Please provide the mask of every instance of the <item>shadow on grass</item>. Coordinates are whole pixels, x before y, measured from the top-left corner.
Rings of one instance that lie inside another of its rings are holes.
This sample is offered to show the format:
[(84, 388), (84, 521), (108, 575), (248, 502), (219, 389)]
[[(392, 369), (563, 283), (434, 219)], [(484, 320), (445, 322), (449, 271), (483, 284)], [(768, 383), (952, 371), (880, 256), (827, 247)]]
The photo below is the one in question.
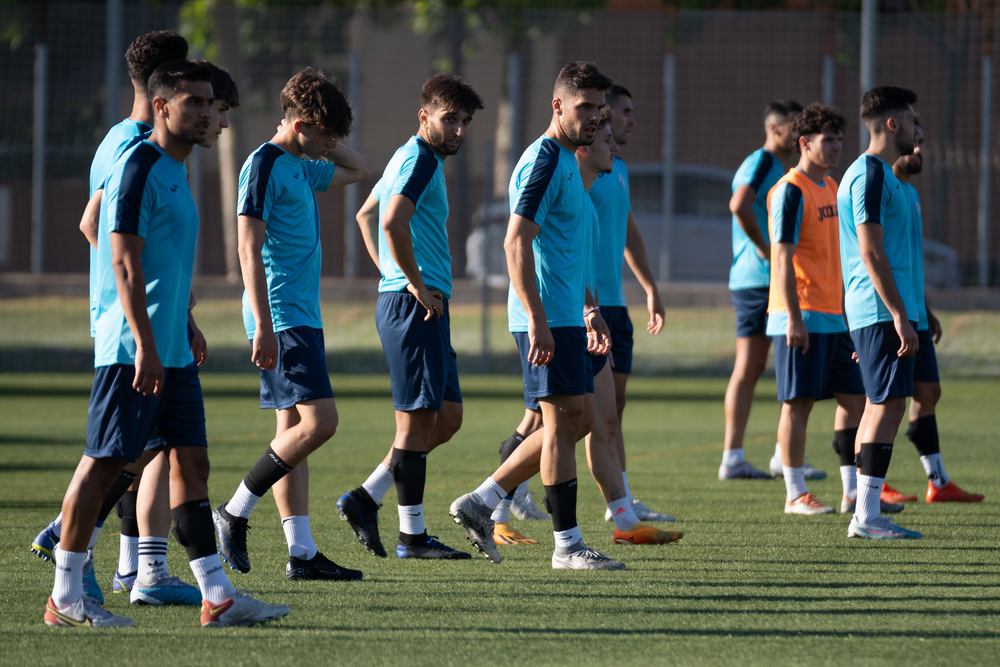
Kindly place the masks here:
[(26, 435), (0, 434), (0, 447), (5, 446), (30, 445), (63, 446), (76, 446), (82, 448), (85, 444), (85, 440), (82, 436), (70, 438), (66, 437), (58, 437), (31, 435)]
[(0, 509), (21, 510), (47, 509), (60, 510), (62, 504), (61, 500), (37, 501), (29, 501), (12, 500), (8, 501), (0, 501)]
[(74, 472), (77, 467), (77, 463), (37, 463), (16, 462), (12, 463), (0, 463), (0, 473), (21, 472)]

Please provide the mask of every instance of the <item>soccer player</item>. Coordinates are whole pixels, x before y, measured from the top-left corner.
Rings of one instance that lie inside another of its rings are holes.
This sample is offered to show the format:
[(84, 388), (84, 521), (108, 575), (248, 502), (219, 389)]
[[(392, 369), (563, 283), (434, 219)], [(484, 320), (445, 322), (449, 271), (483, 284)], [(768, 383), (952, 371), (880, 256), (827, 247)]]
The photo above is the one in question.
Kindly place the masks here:
[(729, 286), (736, 315), (736, 352), (734, 369), (725, 396), (725, 440), (723, 457), (719, 472), (719, 480), (738, 479), (771, 479), (768, 474), (758, 469), (745, 459), (743, 439), (752, 404), (754, 388), (765, 367), (771, 340), (766, 334), (767, 307), (769, 296), (769, 268), (768, 219), (766, 195), (783, 175), (782, 163), (796, 150), (789, 124), (803, 108), (797, 102), (780, 100), (769, 103), (764, 112), (765, 144), (745, 159), (733, 180), (730, 207), (733, 217), (733, 262), (730, 272)]
[[(151, 101), (147, 93), (148, 80), (155, 69), (163, 62), (186, 59), (189, 46), (183, 37), (171, 31), (157, 31), (138, 36), (130, 45), (124, 56), (133, 88), (133, 105), (130, 115), (111, 129), (99, 146), (90, 168), (90, 197), (79, 227), (90, 244), (90, 335), (95, 336), (95, 321), (99, 305), (97, 297), (97, 247), (99, 218), (104, 184), (116, 162), (138, 137), (151, 131), (154, 117)], [(84, 568), (84, 589), (86, 594), (101, 605), (104, 598), (94, 572), (91, 552), (106, 519), (117, 502), (123, 525), (120, 541), (120, 559), (129, 574), (136, 570), (128, 565), (138, 560), (137, 546), (138, 532), (135, 501), (143, 466), (159, 453), (159, 446), (154, 443), (137, 463), (126, 467), (112, 486), (106, 504), (101, 507), (94, 532), (88, 545), (88, 555)], [(61, 514), (34, 538), (31, 550), (44, 560), (52, 560), (53, 551), (61, 536), (62, 518)], [(163, 498), (155, 509), (157, 522), (169, 528), (170, 518), (165, 486), (160, 487), (160, 474), (153, 474), (147, 484), (150, 492)], [(112, 582), (114, 591), (130, 589), (130, 576), (119, 577), (117, 570)], [(152, 515), (145, 515), (146, 520), (153, 520)]]
[(585, 396), (592, 388), (590, 351), (605, 355), (610, 347), (607, 328), (586, 285), (588, 226), (596, 223), (592, 204), (583, 184), (575, 153), (578, 147), (593, 145), (605, 100), (605, 91), (613, 84), (593, 63), (579, 61), (563, 66), (554, 84), (550, 128), (521, 155), (510, 182), (511, 215), (504, 245), (511, 282), (508, 301), (509, 328), (516, 339), (522, 364), (526, 408), (537, 398), (542, 410), (543, 428), (529, 436), (496, 472), (475, 491), (453, 501), (449, 512), (467, 531), (470, 541), (493, 562), (501, 562), (492, 533), (491, 512), (507, 494), (539, 470), (546, 490), (546, 505), (552, 515), (556, 547), (552, 559), (553, 569), (624, 569), (624, 565), (585, 546), (576, 517), (577, 489), (575, 443), (591, 430), (593, 415), (587, 411)]
[[(915, 132), (913, 153), (899, 158), (893, 166), (893, 172), (899, 181), (907, 201), (910, 218), (913, 260), (913, 286), (918, 309), (918, 321), (917, 330), (919, 345), (915, 358), (913, 395), (910, 402), (906, 435), (916, 448), (929, 479), (926, 495), (926, 502), (980, 502), (984, 495), (966, 492), (949, 479), (941, 458), (935, 408), (942, 393), (934, 348), (942, 334), (942, 327), (926, 303), (924, 292), (922, 237), (922, 218), (919, 196), (911, 181), (912, 176), (919, 174), (922, 167), (922, 147), (925, 138), (918, 117), (914, 116)], [(883, 500), (917, 500), (916, 496), (904, 496), (884, 482), (881, 496)]]
[[(367, 247), (381, 273), (375, 320), (389, 369), (395, 412), (396, 434), (391, 449), (364, 484), (341, 496), (336, 504), (342, 518), (349, 522), (360, 543), (378, 557), (387, 557), (377, 529), (377, 511), (386, 492), (395, 483), (400, 527), (396, 550), (397, 558), (438, 559), (469, 559), (472, 555), (446, 546), (426, 533), (423, 500), (428, 452), (449, 440), (460, 427), (463, 409), (457, 370), (457, 357), (451, 343), (448, 301), (452, 291), (452, 273), (447, 231), (448, 203), (443, 161), (460, 150), (475, 111), (484, 108), (479, 94), (458, 76), (437, 73), (422, 86), (418, 132), (396, 151), (358, 218)], [(376, 206), (380, 227), (377, 242), (370, 232), (369, 219)]]
[(82, 573), (88, 539), (95, 524), (100, 503), (126, 463), (137, 460), (155, 426), (170, 441), (172, 513), (176, 538), (186, 549), (203, 597), (202, 625), (245, 625), (272, 620), (288, 613), (287, 605), (270, 606), (234, 589), (226, 577), (216, 551), (207, 486), (209, 467), (202, 395), (186, 333), (191, 276), (198, 229), (198, 215), (188, 186), (183, 160), (207, 134), (212, 116), (212, 71), (206, 66), (186, 61), (175, 61), (161, 65), (149, 79), (148, 90), (156, 116), (150, 139), (138, 142), (121, 157), (106, 182), (100, 221), (98, 247), (98, 308), (96, 320), (95, 377), (88, 414), (87, 447), (64, 499), (62, 540), (56, 550), (56, 578), (43, 620), (53, 626), (128, 626), (133, 620), (111, 614), (83, 595)]
[(855, 445), (858, 486), (857, 506), (848, 530), (848, 536), (875, 539), (917, 539), (922, 534), (899, 526), (880, 513), (880, 495), (891, 458), (894, 438), (906, 408), (906, 397), (913, 394), (913, 358), (919, 346), (916, 328), (919, 315), (913, 283), (913, 249), (907, 199), (891, 167), (902, 156), (912, 154), (914, 147), (913, 103), (918, 99), (913, 91), (893, 86), (879, 86), (864, 93), (860, 112), (871, 137), (869, 148), (846, 171), (838, 192), (841, 262), (845, 285), (845, 308), (868, 398)]
[(228, 502), (217, 506), (213, 515), (223, 558), (243, 574), (251, 570), (246, 541), (249, 517), (259, 500), (272, 486), (288, 545), (287, 579), (360, 580), (362, 572), (341, 567), (319, 552), (312, 537), (308, 513), (308, 470), (306, 457), (333, 436), (339, 420), (326, 365), (319, 297), (321, 254), (316, 193), (365, 179), (373, 168), (369, 160), (337, 140), (348, 135), (353, 118), (348, 101), (335, 84), (310, 67), (293, 76), (280, 92), (284, 117), (274, 137), (250, 155), (241, 169), (238, 211), (239, 253), (244, 282), (243, 320), (252, 348), (251, 361), (260, 368), (260, 408), (276, 410), (277, 434)]
[[(800, 158), (796, 167), (785, 174), (767, 195), (771, 252), (768, 314), (766, 332), (774, 341), (778, 401), (782, 402), (777, 439), (782, 451), (783, 476), (786, 488), (785, 513), (811, 515), (835, 512), (807, 491), (804, 472), (806, 433), (809, 416), (815, 401), (834, 397), (838, 404), (835, 419), (835, 442), (853, 443), (864, 409), (864, 384), (852, 355), (855, 351), (842, 314), (843, 280), (841, 276), (836, 182), (825, 173), (838, 165), (846, 118), (831, 106), (815, 103), (806, 107), (791, 123), (791, 133), (798, 143)], [(845, 492), (844, 504), (854, 501)]]

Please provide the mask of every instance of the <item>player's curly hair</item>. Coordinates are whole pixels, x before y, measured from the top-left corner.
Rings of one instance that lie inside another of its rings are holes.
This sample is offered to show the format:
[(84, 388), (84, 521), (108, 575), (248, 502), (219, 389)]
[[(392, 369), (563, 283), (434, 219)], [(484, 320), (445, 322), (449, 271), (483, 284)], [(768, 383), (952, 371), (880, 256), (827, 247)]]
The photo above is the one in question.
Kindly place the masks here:
[(235, 82), (227, 71), (206, 60), (194, 60), (195, 63), (206, 65), (212, 72), (212, 86), (215, 99), (223, 101), (230, 109), (234, 109), (240, 106), (240, 99), (238, 89)]
[(594, 90), (607, 91), (614, 83), (612, 79), (600, 73), (595, 63), (587, 61), (576, 61), (565, 65), (560, 71), (555, 82), (553, 93), (553, 97), (560, 97), (564, 95), (574, 96), (585, 90)]
[(605, 106), (605, 107), (601, 109), (601, 116), (598, 123), (598, 129), (605, 127), (616, 115), (613, 109), (609, 106)]
[(349, 136), (353, 120), (353, 113), (346, 97), (334, 82), (324, 76), (322, 72), (307, 67), (289, 80), (281, 91), (281, 106), (287, 120), (291, 121), (297, 118), (323, 132), (329, 132), (339, 139)]
[(430, 77), (423, 85), (421, 95), (421, 106), (425, 109), (440, 108), (449, 111), (464, 111), (472, 115), (476, 111), (484, 108), (483, 100), (477, 92), (459, 76), (443, 73)]
[(870, 130), (878, 127), (883, 120), (893, 113), (905, 111), (911, 105), (917, 102), (917, 94), (911, 90), (900, 87), (887, 85), (873, 88), (864, 94), (861, 106), (861, 117)]
[(147, 88), (149, 79), (154, 70), (162, 64), (169, 61), (186, 60), (188, 52), (188, 42), (180, 35), (171, 31), (154, 31), (137, 37), (128, 47), (125, 57), (128, 73), (131, 79), (143, 90)]
[(836, 109), (831, 106), (817, 102), (810, 104), (792, 120), (791, 131), (795, 141), (804, 136), (808, 137), (829, 130), (835, 132), (843, 132), (847, 124), (846, 118)]

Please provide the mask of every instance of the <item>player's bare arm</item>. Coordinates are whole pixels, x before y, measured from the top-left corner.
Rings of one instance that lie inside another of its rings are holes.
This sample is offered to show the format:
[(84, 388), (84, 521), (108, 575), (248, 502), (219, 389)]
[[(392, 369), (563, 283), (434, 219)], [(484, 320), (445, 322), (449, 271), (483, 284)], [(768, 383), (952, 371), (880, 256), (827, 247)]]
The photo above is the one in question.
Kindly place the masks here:
[(408, 281), (407, 290), (414, 295), (427, 311), (425, 322), (433, 317), (443, 315), (443, 296), (440, 291), (427, 289), (420, 272), (413, 248), (410, 221), (415, 211), (415, 205), (407, 196), (399, 194), (392, 196), (388, 202), (385, 215), (382, 220), (382, 227), (390, 253)]
[(203, 333), (197, 325), (192, 311), (193, 305), (189, 305), (188, 316), (188, 324), (193, 334), (190, 346), (195, 363), (200, 367), (207, 359), (207, 341)]
[(803, 355), (809, 351), (809, 334), (806, 326), (803, 321), (796, 286), (796, 278), (793, 263), (793, 259), (796, 249), (796, 244), (787, 242), (778, 242), (774, 250), (774, 261), (776, 265), (777, 288), (787, 313), (788, 323), (786, 329), (786, 341), (789, 348), (801, 347)]
[(519, 300), (525, 310), (528, 320), (529, 347), (528, 360), (536, 366), (543, 366), (551, 361), (554, 351), (554, 339), (549, 328), (536, 281), (534, 257), (532, 242), (541, 229), (535, 222), (516, 214), (512, 214), (508, 226), (504, 246), (510, 279)]
[(940, 322), (932, 312), (927, 304), (925, 299), (925, 309), (927, 314), (928, 328), (933, 337), (934, 344), (938, 344), (943, 334), (943, 328)]
[(276, 364), (278, 349), (277, 341), (273, 329), (268, 294), (266, 275), (261, 253), (266, 237), (266, 221), (251, 216), (241, 215), (238, 219), (238, 251), (244, 284), (255, 325), (251, 361), (263, 370), (273, 370)]
[(115, 232), (110, 235), (112, 262), (118, 296), (134, 339), (136, 343), (134, 389), (144, 395), (158, 395), (163, 383), (164, 371), (156, 350), (152, 328), (147, 314), (146, 283), (141, 263), (141, 255), (144, 245), (144, 239), (138, 235)]
[(758, 194), (749, 185), (742, 185), (737, 188), (731, 199), (729, 207), (732, 214), (736, 217), (741, 228), (755, 246), (760, 259), (768, 260), (770, 256), (770, 250), (769, 245), (759, 228), (753, 208)]
[(379, 207), (379, 202), (371, 192), (365, 202), (357, 214), (356, 219), (359, 226), (366, 249), (376, 267), (379, 268), (379, 256), (377, 232)]
[(371, 174), (373, 167), (372, 163), (368, 158), (341, 142), (337, 142), (337, 146), (327, 153), (326, 159), (338, 166), (329, 184), (330, 188), (342, 186), (363, 180)]
[(102, 199), (103, 189), (97, 189), (88, 202), (80, 222), (79, 228), (93, 248), (97, 250), (100, 209)]
[(857, 226), (859, 250), (869, 276), (876, 291), (893, 316), (894, 326), (901, 342), (897, 355), (902, 357), (913, 356), (918, 351), (918, 337), (910, 323), (904, 306), (896, 286), (888, 259), (884, 251), (882, 226), (878, 223), (866, 222)]
[(626, 238), (624, 254), (627, 263), (647, 295), (647, 307), (650, 318), (647, 324), (647, 332), (653, 335), (658, 334), (662, 329), (664, 323), (665, 311), (656, 283), (649, 265), (645, 244), (632, 215), (631, 210), (627, 216)]

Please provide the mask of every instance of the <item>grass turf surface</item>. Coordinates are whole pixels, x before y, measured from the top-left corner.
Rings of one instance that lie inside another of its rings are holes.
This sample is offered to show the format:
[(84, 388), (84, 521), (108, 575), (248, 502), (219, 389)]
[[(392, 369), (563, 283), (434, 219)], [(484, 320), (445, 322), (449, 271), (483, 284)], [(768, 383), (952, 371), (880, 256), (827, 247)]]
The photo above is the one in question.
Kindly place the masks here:
[[(1000, 561), (996, 538), (1000, 484), (1000, 423), (993, 417), (1000, 380), (946, 381), (939, 413), (944, 459), (951, 476), (963, 487), (988, 495), (979, 505), (909, 503), (899, 522), (925, 534), (922, 541), (882, 543), (846, 539), (847, 516), (784, 516), (782, 482), (718, 482), (724, 379), (633, 379), (625, 428), (632, 492), (652, 507), (676, 515), (685, 540), (667, 547), (613, 546), (600, 497), (579, 449), (581, 527), (587, 543), (628, 564), (626, 572), (581, 573), (550, 570), (551, 524), (514, 521), (523, 532), (543, 543), (534, 547), (500, 547), (505, 561), (421, 562), (375, 559), (362, 550), (333, 507), (338, 496), (363, 481), (391, 443), (393, 424), (387, 377), (333, 376), (341, 420), (337, 436), (310, 458), (313, 532), (322, 551), (341, 564), (364, 569), (363, 582), (286, 582), (284, 538), (272, 499), (262, 501), (250, 523), (251, 573), (230, 578), (263, 599), (292, 605), (291, 615), (262, 629), (200, 629), (195, 608), (133, 607), (109, 589), (117, 558), (117, 519), (111, 517), (95, 551), (97, 572), (111, 611), (134, 617), (136, 629), (63, 630), (46, 628), (41, 619), (53, 569), (27, 551), (33, 535), (55, 515), (82, 448), (90, 378), (86, 375), (0, 374), (0, 605), (0, 665), (136, 664), (141, 661), (190, 665), (355, 664), (738, 664), (996, 664), (1000, 651)], [(463, 377), (466, 422), (455, 439), (430, 457), (425, 503), (429, 531), (451, 546), (467, 547), (463, 532), (446, 514), (449, 501), (476, 486), (498, 464), (497, 448), (523, 414), (518, 377)], [(211, 462), (210, 492), (213, 504), (227, 499), (274, 432), (274, 413), (258, 410), (254, 375), (204, 375)], [(830, 449), (834, 405), (827, 401), (814, 409), (807, 448), (813, 464), (830, 472), (828, 479), (810, 483), (810, 490), (831, 505), (840, 499), (837, 459)], [(773, 382), (761, 382), (747, 433), (747, 458), (764, 468), (773, 449), (777, 409)], [(923, 496), (926, 480), (914, 450), (900, 433), (889, 479), (899, 490)], [(398, 526), (392, 490), (381, 513), (383, 538), (390, 549)], [(193, 582), (183, 550), (170, 539), (170, 571)]]

